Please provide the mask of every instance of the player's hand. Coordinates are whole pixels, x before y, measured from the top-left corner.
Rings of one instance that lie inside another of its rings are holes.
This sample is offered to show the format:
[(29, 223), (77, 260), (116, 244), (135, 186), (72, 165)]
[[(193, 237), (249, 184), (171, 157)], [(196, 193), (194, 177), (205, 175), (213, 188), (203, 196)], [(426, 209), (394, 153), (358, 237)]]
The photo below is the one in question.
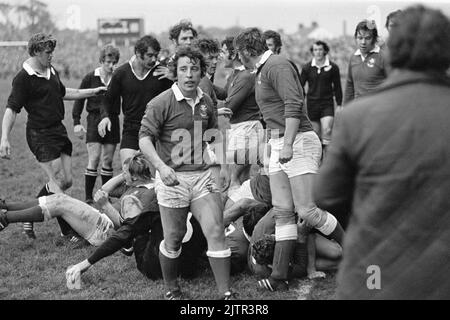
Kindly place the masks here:
[(71, 290), (76, 289), (81, 289), (81, 270), (78, 263), (77, 265), (76, 265), (70, 266), (69, 266), (66, 271), (66, 283), (67, 287)]
[(1, 140), (0, 145), (0, 158), (7, 159), (11, 159), (11, 148), (10, 144), (8, 140)]
[(174, 186), (179, 185), (179, 182), (177, 178), (176, 174), (174, 170), (168, 166), (165, 166), (160, 169), (159, 170), (160, 177), (163, 183), (168, 186)]
[(99, 95), (103, 94), (107, 91), (107, 87), (105, 86), (101, 86), (93, 89), (94, 95)]
[(74, 130), (74, 134), (81, 140), (83, 139), (86, 132), (87, 132), (83, 125), (79, 124), (80, 125), (75, 125)]
[(228, 117), (231, 117), (233, 115), (233, 111), (231, 109), (224, 107), (222, 107), (218, 109), (218, 113), (219, 117), (220, 115)]
[(94, 195), (94, 200), (98, 206), (103, 207), (109, 200), (109, 194), (105, 191), (103, 189), (99, 189)]
[(160, 66), (157, 67), (153, 73), (153, 74), (156, 78), (157, 76), (159, 80), (167, 78), (165, 79), (168, 79), (174, 81), (174, 77), (172, 73), (168, 67), (160, 65)]
[(343, 107), (339, 105), (336, 107), (336, 113), (339, 113), (343, 111)]
[(293, 155), (293, 149), (292, 145), (287, 145), (285, 143), (279, 155), (279, 162), (282, 164), (284, 164), (288, 162), (292, 159)]
[(106, 117), (102, 119), (98, 125), (98, 131), (99, 135), (103, 138), (106, 134), (106, 131), (111, 131), (111, 120), (107, 117)]

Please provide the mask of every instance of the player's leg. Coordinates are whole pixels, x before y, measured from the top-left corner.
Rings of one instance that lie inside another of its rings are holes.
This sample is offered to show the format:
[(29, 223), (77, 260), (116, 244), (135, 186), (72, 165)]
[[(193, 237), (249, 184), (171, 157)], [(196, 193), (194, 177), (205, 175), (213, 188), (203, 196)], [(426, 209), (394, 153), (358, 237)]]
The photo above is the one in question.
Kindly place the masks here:
[(101, 217), (100, 212), (91, 206), (80, 200), (71, 197), (65, 194), (56, 194), (45, 197), (45, 203), (41, 204), (47, 208), (51, 218), (59, 217), (65, 220), (75, 232), (83, 238), (87, 240), (94, 234)]
[(215, 278), (218, 289), (220, 295), (224, 296), (230, 293), (230, 262), (231, 252), (226, 243), (223, 225), (223, 215), (220, 203), (220, 195), (216, 192), (209, 193), (192, 201), (191, 206), (191, 212), (198, 221), (206, 238), (208, 245), (207, 255)]
[(325, 211), (318, 208), (314, 202), (312, 192), (314, 179), (315, 175), (318, 171), (322, 150), (320, 141), (315, 133), (313, 131), (298, 134), (293, 145), (293, 159), (286, 164), (286, 171), (289, 177), (294, 202), (296, 210), (300, 218), (304, 220), (311, 226), (317, 229), (325, 235), (330, 237), (341, 243), (344, 234), (341, 226), (333, 215)]
[(116, 147), (116, 144), (112, 144), (106, 143), (107, 144), (103, 144), (102, 153), (102, 166), (101, 173), (102, 185), (103, 185), (110, 180), (113, 176), (113, 163), (114, 155)]
[(321, 139), (324, 153), (331, 140), (332, 130), (334, 119), (334, 117), (330, 115), (325, 115), (327, 116), (323, 116), (320, 120), (321, 130)]
[(340, 260), (342, 257), (342, 247), (336, 242), (328, 239), (319, 234), (317, 234), (315, 238), (316, 252), (317, 250), (317, 256), (323, 258), (333, 260)]
[(162, 226), (163, 226), (164, 240), (160, 242), (159, 251), (159, 259), (166, 289), (166, 299), (172, 300), (180, 298), (181, 294), (177, 279), (178, 275), (179, 258), (181, 254), (181, 249), (182, 240), (186, 231), (186, 221), (189, 208), (173, 208), (165, 207), (160, 204), (160, 210)]
[(64, 194), (59, 193), (48, 196), (41, 197), (36, 200), (37, 204), (29, 208), (6, 212), (7, 221), (10, 223), (27, 222), (40, 222), (59, 217), (63, 219), (80, 234), (83, 238), (88, 239), (95, 231), (100, 214), (97, 210), (88, 205), (83, 202)]
[(87, 142), (88, 160), (88, 164), (85, 173), (85, 199), (87, 204), (93, 204), (93, 192), (97, 178), (98, 174), (97, 170), (100, 160), (102, 145), (97, 142)]
[(182, 240), (187, 230), (186, 221), (189, 209), (189, 191), (185, 181), (182, 175), (178, 176), (179, 185), (171, 187), (166, 186), (162, 181), (157, 171), (155, 178), (155, 193), (156, 191), (159, 206), (164, 238), (159, 245), (159, 259), (165, 285), (167, 292), (165, 298), (171, 300), (180, 299), (181, 293), (177, 280), (178, 272), (178, 267), (180, 259)]
[[(277, 290), (286, 290), (287, 286), (286, 281), (288, 277), (289, 264), (293, 257), (297, 236), (297, 232), (296, 217), (289, 180), (285, 172), (281, 171), (275, 172), (270, 168), (270, 184), (272, 195), (272, 202), (273, 206), (272, 210), (275, 216), (275, 244), (271, 275), (268, 279), (264, 279), (259, 282), (260, 285), (272, 291)], [(273, 150), (271, 155), (274, 156)]]

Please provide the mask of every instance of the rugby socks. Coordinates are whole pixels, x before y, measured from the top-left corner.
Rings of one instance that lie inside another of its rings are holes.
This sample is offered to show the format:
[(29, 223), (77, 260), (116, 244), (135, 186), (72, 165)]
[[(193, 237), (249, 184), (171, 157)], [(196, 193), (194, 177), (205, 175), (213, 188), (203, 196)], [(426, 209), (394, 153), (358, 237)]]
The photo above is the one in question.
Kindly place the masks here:
[(297, 240), (298, 235), (297, 224), (289, 224), (283, 225), (275, 226), (275, 237), (276, 241), (274, 251), (273, 264), (271, 276), (273, 279), (282, 280), (286, 280), (288, 277), (289, 265), (293, 258), (294, 251)]
[(39, 204), (38, 200), (36, 199), (37, 200), (33, 200), (26, 202), (7, 203), (5, 202), (4, 210), (5, 209), (10, 211), (14, 211), (27, 209), (35, 206)]
[(218, 290), (220, 294), (224, 294), (230, 290), (230, 263), (231, 251), (228, 247), (228, 249), (221, 251), (207, 251), (206, 254), (208, 257), (210, 265), (214, 275)]
[(9, 223), (26, 222), (40, 222), (44, 221), (44, 216), (42, 208), (38, 205), (35, 206), (30, 208), (16, 211), (7, 211), (6, 214), (7, 219)]
[(177, 278), (178, 274), (179, 257), (181, 253), (181, 248), (176, 252), (170, 252), (165, 248), (164, 244), (164, 240), (160, 242), (159, 251), (159, 258), (164, 281), (166, 288), (170, 291), (179, 290)]
[[(34, 233), (34, 229), (33, 222), (24, 222), (23, 225), (23, 229), (24, 231), (29, 237), (34, 238), (35, 238)], [(45, 184), (39, 192), (36, 197), (37, 198), (45, 196), (52, 194), (49, 190), (49, 188), (48, 184), (49, 183)], [(28, 220), (26, 221), (31, 221), (29, 220)]]
[(97, 171), (96, 169), (92, 169), (86, 168), (85, 175), (85, 199), (88, 200), (92, 200), (93, 198), (93, 190), (96, 182), (97, 176)]
[[(344, 231), (342, 227), (335, 217), (331, 214), (328, 212), (324, 211), (326, 214), (326, 219), (324, 223), (321, 227), (317, 227), (315, 228), (328, 238), (330, 239), (334, 239), (336, 241), (341, 245), (342, 245), (344, 235)], [(316, 209), (319, 210), (321, 209)]]
[(101, 175), (102, 185), (103, 185), (110, 180), (113, 176), (113, 169), (107, 169), (103, 167), (102, 167), (101, 171)]

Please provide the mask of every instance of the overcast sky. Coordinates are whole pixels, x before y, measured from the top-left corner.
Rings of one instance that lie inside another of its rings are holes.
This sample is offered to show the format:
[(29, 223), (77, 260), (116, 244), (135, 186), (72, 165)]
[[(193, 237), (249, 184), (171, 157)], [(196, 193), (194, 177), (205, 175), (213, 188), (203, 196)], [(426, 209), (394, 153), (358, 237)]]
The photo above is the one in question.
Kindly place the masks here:
[[(301, 22), (308, 27), (314, 20), (335, 35), (341, 35), (343, 31), (343, 20), (347, 22), (347, 33), (352, 33), (355, 26), (359, 20), (370, 17), (374, 19), (383, 26), (387, 14), (392, 11), (418, 2), (414, 1), (333, 0), (219, 0), (84, 0), (41, 0), (47, 4), (59, 27), (69, 26), (84, 29), (97, 29), (97, 18), (123, 18), (140, 17), (145, 19), (145, 28), (147, 32), (159, 33), (168, 29), (182, 19), (190, 19), (195, 26), (201, 25), (205, 27), (227, 27), (238, 25), (245, 27), (256, 26), (266, 29), (283, 29), (288, 33), (293, 33)], [(429, 6), (442, 9), (450, 17), (450, 0), (435, 0), (433, 1), (421, 1)], [(22, 3), (26, 0), (7, 0), (15, 4)]]

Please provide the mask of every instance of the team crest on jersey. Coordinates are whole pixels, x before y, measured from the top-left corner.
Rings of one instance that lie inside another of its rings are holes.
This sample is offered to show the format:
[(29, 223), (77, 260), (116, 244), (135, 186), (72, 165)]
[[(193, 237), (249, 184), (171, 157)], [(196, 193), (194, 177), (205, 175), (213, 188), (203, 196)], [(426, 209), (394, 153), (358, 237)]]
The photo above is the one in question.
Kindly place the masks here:
[(367, 66), (371, 68), (374, 67), (375, 63), (375, 59), (373, 58), (369, 59), (369, 60), (367, 64)]
[(207, 111), (207, 107), (205, 105), (201, 105), (199, 109), (199, 114), (200, 112), (201, 117), (208, 117)]

